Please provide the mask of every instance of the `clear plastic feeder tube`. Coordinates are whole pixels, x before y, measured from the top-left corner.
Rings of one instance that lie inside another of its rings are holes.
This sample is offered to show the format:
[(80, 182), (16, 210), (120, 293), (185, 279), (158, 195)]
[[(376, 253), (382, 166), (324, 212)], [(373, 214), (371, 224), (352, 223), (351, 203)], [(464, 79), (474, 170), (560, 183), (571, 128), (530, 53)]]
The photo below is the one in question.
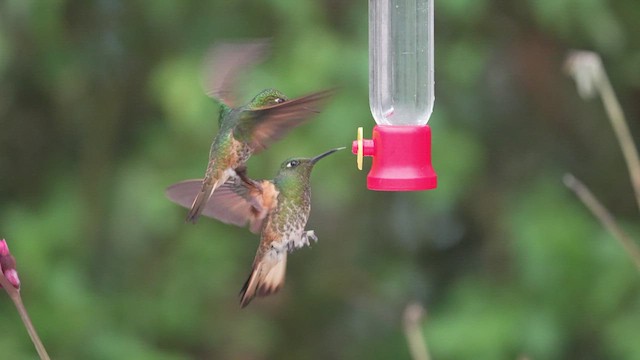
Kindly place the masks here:
[(378, 125), (426, 125), (432, 112), (434, 103), (434, 67), (433, 50), (434, 46), (433, 31), (433, 0), (369, 0), (369, 97), (371, 113)]

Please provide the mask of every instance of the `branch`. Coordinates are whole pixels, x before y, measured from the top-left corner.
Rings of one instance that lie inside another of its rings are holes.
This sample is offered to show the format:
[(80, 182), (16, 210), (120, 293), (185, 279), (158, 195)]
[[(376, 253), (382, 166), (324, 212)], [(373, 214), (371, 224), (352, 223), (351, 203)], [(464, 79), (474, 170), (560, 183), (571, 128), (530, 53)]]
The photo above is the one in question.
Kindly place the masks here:
[(619, 242), (630, 257), (640, 272), (640, 248), (631, 238), (617, 223), (615, 219), (611, 214), (595, 197), (585, 185), (571, 174), (566, 174), (563, 179), (564, 184), (576, 194), (583, 203), (601, 223), (614, 237)]

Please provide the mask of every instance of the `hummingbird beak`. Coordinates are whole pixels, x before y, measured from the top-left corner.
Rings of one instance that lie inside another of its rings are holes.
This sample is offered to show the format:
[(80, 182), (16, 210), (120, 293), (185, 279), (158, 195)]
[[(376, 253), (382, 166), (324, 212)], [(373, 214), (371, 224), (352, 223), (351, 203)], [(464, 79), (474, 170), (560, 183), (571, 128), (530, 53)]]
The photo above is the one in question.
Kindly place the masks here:
[(318, 114), (321, 112), (318, 110), (307, 107), (303, 107), (303, 109), (309, 111), (309, 112), (314, 114)]
[(343, 147), (339, 148), (335, 148), (321, 154), (312, 158), (310, 162), (313, 164), (314, 164), (321, 159), (338, 151), (341, 150), (345, 149), (347, 147)]

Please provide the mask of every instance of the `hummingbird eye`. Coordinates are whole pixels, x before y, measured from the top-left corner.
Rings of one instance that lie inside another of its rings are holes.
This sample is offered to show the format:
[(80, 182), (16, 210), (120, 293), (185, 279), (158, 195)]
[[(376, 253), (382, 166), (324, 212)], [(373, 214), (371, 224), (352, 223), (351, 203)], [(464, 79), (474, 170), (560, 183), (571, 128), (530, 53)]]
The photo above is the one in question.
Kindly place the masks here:
[(299, 165), (299, 161), (297, 160), (292, 160), (290, 161), (286, 164), (287, 169), (288, 168), (292, 168), (295, 167)]
[(274, 99), (274, 101), (277, 105), (278, 104), (285, 102), (285, 99), (280, 97), (278, 97)]

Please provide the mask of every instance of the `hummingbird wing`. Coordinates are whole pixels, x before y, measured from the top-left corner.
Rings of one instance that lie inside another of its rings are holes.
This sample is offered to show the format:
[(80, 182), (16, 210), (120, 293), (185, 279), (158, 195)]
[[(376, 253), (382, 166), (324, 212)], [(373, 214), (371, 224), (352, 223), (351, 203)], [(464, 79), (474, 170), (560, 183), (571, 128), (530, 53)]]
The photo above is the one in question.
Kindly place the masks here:
[(318, 111), (326, 101), (336, 90), (330, 89), (310, 94), (299, 98), (285, 101), (279, 104), (265, 107), (254, 110), (249, 110), (245, 111), (243, 116), (234, 130), (234, 137), (247, 143), (254, 148), (254, 152), (258, 152), (268, 147), (269, 145), (285, 136), (290, 130), (308, 120), (314, 115), (320, 112)]
[(268, 39), (258, 39), (253, 41), (241, 43), (223, 43), (217, 44), (210, 49), (205, 59), (204, 82), (203, 86), (206, 94), (211, 97), (229, 106), (233, 107), (236, 102), (236, 91), (237, 77), (248, 67), (256, 64), (264, 60), (269, 53), (270, 43)]
[[(255, 181), (247, 178), (249, 182), (239, 176), (232, 176), (222, 185), (217, 188), (203, 209), (202, 215), (216, 219), (225, 223), (243, 227), (249, 223), (252, 233), (259, 233), (264, 219), (271, 208), (275, 206), (275, 186), (269, 180)], [(170, 186), (166, 191), (167, 197), (172, 201), (186, 208), (190, 207), (194, 197), (201, 189), (202, 179), (195, 179), (180, 182)]]

